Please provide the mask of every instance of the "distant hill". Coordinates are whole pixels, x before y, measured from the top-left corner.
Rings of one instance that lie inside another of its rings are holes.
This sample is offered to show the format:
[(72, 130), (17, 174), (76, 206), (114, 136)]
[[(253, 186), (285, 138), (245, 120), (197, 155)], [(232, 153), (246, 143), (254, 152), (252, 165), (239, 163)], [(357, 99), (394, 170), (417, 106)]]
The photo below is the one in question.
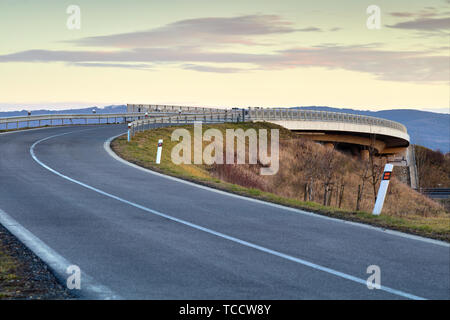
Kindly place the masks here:
[[(405, 125), (411, 138), (411, 143), (422, 145), (430, 149), (439, 150), (445, 153), (450, 152), (450, 115), (448, 114), (421, 111), (417, 110), (401, 109), (374, 111), (366, 111), (350, 109), (344, 109), (320, 106), (294, 107), (300, 109), (327, 111), (357, 114), (371, 116), (387, 119), (399, 122)], [(68, 109), (55, 111), (53, 110), (33, 110), (32, 115), (47, 114), (59, 114), (76, 113), (80, 114), (87, 113), (91, 113), (94, 108), (97, 113), (117, 113), (126, 112), (126, 105), (112, 105), (100, 108), (94, 107), (75, 109)], [(26, 115), (28, 111), (22, 110), (23, 111), (0, 112), (0, 117), (6, 117)]]
[[(91, 114), (95, 108), (96, 113), (100, 114), (109, 113), (122, 113), (126, 112), (126, 105), (110, 105), (112, 106), (107, 106), (99, 108), (100, 107), (92, 107), (76, 109), (52, 110), (43, 109), (37, 110), (32, 110), (32, 115), (51, 114)], [(0, 117), (27, 116), (27, 110), (22, 110), (21, 111), (17, 111), (1, 112), (0, 110)]]
[(450, 114), (437, 113), (408, 109), (400, 109), (376, 111), (366, 111), (358, 110), (316, 106), (307, 106), (303, 107), (295, 107), (296, 109), (317, 110), (324, 111), (348, 113), (364, 115), (382, 118), (398, 122), (406, 126), (412, 143), (424, 146), (430, 149), (439, 150), (445, 153), (450, 152)]

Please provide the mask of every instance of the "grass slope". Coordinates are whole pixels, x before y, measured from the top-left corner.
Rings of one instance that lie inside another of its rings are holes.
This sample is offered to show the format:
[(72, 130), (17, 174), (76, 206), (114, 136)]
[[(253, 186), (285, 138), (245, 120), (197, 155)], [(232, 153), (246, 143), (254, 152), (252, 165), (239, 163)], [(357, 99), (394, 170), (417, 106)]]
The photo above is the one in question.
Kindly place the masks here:
[[(415, 214), (393, 213), (374, 216), (367, 211), (358, 211), (330, 206), (324, 206), (315, 202), (304, 202), (295, 197), (281, 196), (273, 192), (264, 191), (258, 188), (247, 187), (219, 179), (210, 166), (193, 164), (189, 165), (184, 164), (176, 165), (171, 161), (171, 150), (179, 142), (171, 140), (172, 131), (177, 128), (183, 128), (193, 132), (193, 128), (190, 124), (185, 126), (169, 127), (160, 128), (139, 133), (128, 143), (125, 136), (119, 137), (112, 142), (111, 147), (121, 157), (128, 161), (152, 170), (237, 194), (296, 208), (302, 209), (337, 218), (359, 222), (433, 238), (450, 241), (450, 216), (442, 207), (405, 186), (398, 183), (398, 187), (404, 192), (411, 192), (411, 198), (416, 202), (418, 206), (424, 203), (432, 208), (433, 213)], [(259, 122), (259, 123), (220, 124), (210, 125), (203, 125), (203, 132), (208, 129), (215, 128), (223, 131), (228, 128), (234, 129), (241, 128), (245, 130), (249, 128), (258, 129), (262, 128), (267, 129), (276, 128), (280, 130), (280, 145), (283, 140), (288, 141), (297, 138), (294, 134), (284, 128), (271, 124)], [(164, 143), (161, 164), (155, 164), (157, 144), (159, 139), (163, 139)], [(397, 205), (396, 201), (391, 201)]]

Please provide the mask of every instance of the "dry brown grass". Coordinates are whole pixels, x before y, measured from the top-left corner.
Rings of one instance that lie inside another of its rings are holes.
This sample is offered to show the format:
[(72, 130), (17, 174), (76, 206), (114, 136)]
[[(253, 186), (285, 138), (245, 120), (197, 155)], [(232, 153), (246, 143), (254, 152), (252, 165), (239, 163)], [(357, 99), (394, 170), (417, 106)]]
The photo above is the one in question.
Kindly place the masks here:
[[(272, 193), (282, 197), (293, 198), (301, 201), (305, 199), (305, 185), (312, 174), (314, 177), (312, 201), (322, 204), (324, 199), (324, 175), (319, 169), (315, 171), (311, 169), (323, 167), (322, 161), (331, 155), (334, 159), (335, 164), (333, 170), (331, 197), (330, 205), (338, 207), (340, 186), (345, 185), (342, 199), (341, 208), (355, 211), (358, 187), (361, 183), (361, 178), (357, 173), (362, 170), (361, 161), (338, 151), (328, 149), (322, 145), (303, 138), (296, 139), (288, 139), (280, 141), (280, 168), (277, 174), (272, 176), (259, 176), (259, 165), (214, 165), (209, 169), (212, 175), (222, 180), (249, 188), (253, 188)], [(413, 190), (393, 177), (390, 183), (389, 190), (383, 210), (384, 214), (396, 216), (417, 215), (426, 217), (441, 214), (445, 211), (441, 205)], [(361, 204), (361, 210), (371, 212), (375, 201), (371, 185), (366, 181)]]
[[(374, 195), (372, 185), (366, 180), (359, 212), (355, 210), (356, 206), (358, 186), (362, 181), (361, 174), (365, 164), (359, 159), (324, 146), (307, 139), (301, 138), (286, 129), (267, 123), (240, 123), (238, 124), (204, 125), (203, 129), (216, 128), (224, 132), (228, 128), (236, 129), (261, 128), (269, 129), (276, 128), (280, 129), (280, 162), (278, 174), (270, 176), (259, 175), (261, 165), (235, 165), (231, 164), (217, 165), (175, 165), (170, 159), (170, 152), (177, 142), (170, 141), (171, 134), (175, 127), (169, 127), (152, 130), (137, 134), (129, 144), (124, 137), (116, 139), (112, 145), (114, 151), (127, 160), (147, 168), (228, 191), (285, 205), (304, 209), (339, 218), (368, 223), (382, 227), (394, 229), (450, 241), (450, 214), (438, 203), (416, 192), (395, 178), (391, 180), (383, 211), (381, 216), (374, 216), (370, 214), (374, 205)], [(154, 164), (158, 139), (164, 139), (164, 145), (161, 165)], [(331, 199), (327, 206), (323, 206), (325, 181), (331, 190)], [(312, 181), (311, 197), (305, 201), (305, 183)], [(344, 190), (340, 209), (338, 193), (343, 184)], [(182, 126), (191, 131), (193, 126)]]

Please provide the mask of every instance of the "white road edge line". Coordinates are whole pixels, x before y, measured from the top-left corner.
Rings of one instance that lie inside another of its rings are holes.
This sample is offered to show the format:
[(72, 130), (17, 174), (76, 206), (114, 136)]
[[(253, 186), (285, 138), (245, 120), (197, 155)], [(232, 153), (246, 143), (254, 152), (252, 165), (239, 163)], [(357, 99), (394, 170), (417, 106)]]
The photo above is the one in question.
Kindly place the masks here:
[[(66, 272), (68, 266), (74, 265), (54, 250), (48, 246), (41, 240), (14, 219), (4, 211), (0, 209), (0, 223), (22, 243), (45, 263), (49, 266), (63, 286), (68, 276)], [(77, 297), (103, 300), (124, 299), (107, 287), (97, 282), (90, 276), (81, 270), (81, 288), (80, 293), (72, 289), (72, 293)], [(63, 128), (60, 126), (53, 127), (34, 128), (23, 130), (11, 131), (0, 133), (2, 135), (39, 130), (48, 129)], [(95, 128), (90, 128), (81, 131), (93, 130)], [(75, 131), (73, 131), (60, 134), (62, 135), (70, 133)], [(66, 126), (70, 127), (74, 126)]]
[[(0, 223), (12, 234), (45, 263), (46, 263), (64, 287), (68, 275), (66, 272), (67, 268), (73, 264), (48, 246), (41, 240), (20, 224), (0, 208)], [(104, 300), (121, 299), (121, 297), (105, 286), (98, 283), (91, 277), (81, 270), (81, 288), (79, 291), (74, 289), (70, 290), (75, 296), (83, 298), (99, 299)]]
[(348, 224), (392, 235), (442, 246), (450, 248), (450, 243), (442, 241), (414, 235), (394, 230), (386, 229), (366, 224), (340, 219), (314, 213), (273, 203), (236, 194), (213, 188), (164, 174), (142, 167), (127, 161), (116, 154), (111, 148), (110, 143), (116, 138), (126, 134), (126, 132), (108, 138), (104, 143), (104, 149), (113, 158), (122, 163), (147, 173), (192, 186), (202, 189), (228, 196), (273, 207), (294, 213), (300, 214), (333, 221), (340, 223)]
[[(266, 253), (306, 266), (316, 270), (322, 271), (344, 279), (352, 281), (363, 285), (367, 285), (367, 280), (363, 279), (323, 266), (298, 258), (270, 249), (221, 233), (169, 215), (160, 212), (143, 206), (111, 194), (74, 179), (62, 174), (40, 161), (36, 156), (34, 150), (38, 144), (49, 139), (71, 133), (70, 131), (69, 133), (59, 134), (40, 139), (33, 144), (30, 149), (30, 153), (33, 159), (40, 165), (51, 172), (65, 179), (98, 193), (116, 200), (142, 210), (147, 212), (167, 219), (216, 236), (242, 245)], [(424, 298), (385, 286), (381, 286), (379, 290), (381, 290), (395, 295), (410, 299), (419, 300), (426, 300)]]

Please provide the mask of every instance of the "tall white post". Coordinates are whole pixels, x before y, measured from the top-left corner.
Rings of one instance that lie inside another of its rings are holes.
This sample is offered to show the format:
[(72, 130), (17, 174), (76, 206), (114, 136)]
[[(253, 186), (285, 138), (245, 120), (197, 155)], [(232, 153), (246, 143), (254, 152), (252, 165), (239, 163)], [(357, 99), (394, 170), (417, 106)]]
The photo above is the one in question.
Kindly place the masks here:
[(382, 210), (390, 179), (392, 174), (393, 166), (392, 164), (386, 164), (384, 168), (382, 179), (380, 183), (379, 190), (377, 196), (376, 202), (373, 211), (373, 215), (380, 215)]
[(157, 153), (156, 160), (156, 164), (160, 164), (161, 158), (162, 149), (163, 141), (161, 138), (158, 142)]
[(127, 141), (130, 142), (131, 138), (131, 123), (128, 123), (128, 128), (127, 137)]

